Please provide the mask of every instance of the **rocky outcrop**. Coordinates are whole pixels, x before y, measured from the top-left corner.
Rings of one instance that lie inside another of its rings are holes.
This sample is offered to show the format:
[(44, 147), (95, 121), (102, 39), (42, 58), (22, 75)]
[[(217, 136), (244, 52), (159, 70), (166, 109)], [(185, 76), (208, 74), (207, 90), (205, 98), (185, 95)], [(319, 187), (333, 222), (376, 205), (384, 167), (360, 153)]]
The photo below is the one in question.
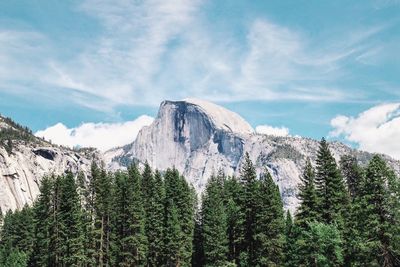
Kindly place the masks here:
[[(96, 152), (84, 154), (69, 149), (56, 146), (35, 137), (28, 132), (21, 133), (24, 129), (15, 128), (0, 117), (0, 131), (3, 129), (13, 130), (8, 132), (10, 136), (4, 140), (0, 140), (0, 207), (3, 213), (11, 208), (13, 210), (22, 208), (26, 204), (32, 204), (39, 193), (39, 187), (41, 179), (46, 175), (56, 174), (62, 174), (68, 170), (76, 174), (82, 171), (85, 175), (89, 175), (92, 156), (96, 155)], [(27, 140), (21, 140), (22, 136)]]
[[(224, 171), (228, 175), (240, 175), (240, 169), (245, 153), (249, 153), (250, 157), (256, 165), (258, 174), (266, 169), (271, 173), (280, 190), (285, 207), (294, 211), (299, 203), (297, 196), (301, 173), (307, 158), (315, 162), (319, 142), (311, 139), (296, 137), (276, 137), (256, 134), (248, 123), (238, 115), (217, 105), (205, 101), (189, 99), (182, 101), (164, 101), (161, 105), (158, 115), (152, 125), (143, 128), (139, 133), (135, 142), (124, 147), (113, 149), (105, 153), (108, 165), (112, 169), (124, 168), (132, 161), (143, 162), (147, 161), (153, 168), (161, 170), (174, 166), (190, 181), (199, 193), (201, 193), (209, 177), (220, 170)], [(368, 153), (355, 150), (335, 141), (329, 145), (337, 161), (344, 154), (356, 154), (361, 164), (365, 164), (372, 156)], [(389, 164), (400, 174), (399, 162), (387, 157)]]

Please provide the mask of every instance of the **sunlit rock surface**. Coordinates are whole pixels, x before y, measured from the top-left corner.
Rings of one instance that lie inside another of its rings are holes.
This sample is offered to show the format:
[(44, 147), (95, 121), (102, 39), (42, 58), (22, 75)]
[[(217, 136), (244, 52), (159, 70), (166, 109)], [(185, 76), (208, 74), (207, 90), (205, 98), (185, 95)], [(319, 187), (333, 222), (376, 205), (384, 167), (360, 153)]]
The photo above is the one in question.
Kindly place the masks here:
[[(164, 101), (161, 105), (157, 117), (152, 125), (143, 128), (134, 142), (124, 147), (113, 149), (105, 153), (104, 157), (110, 169), (117, 169), (124, 168), (133, 161), (141, 163), (147, 162), (153, 167), (162, 171), (169, 167), (174, 166), (191, 182), (200, 195), (209, 177), (221, 170), (228, 175), (240, 176), (240, 169), (245, 153), (249, 153), (250, 157), (256, 165), (258, 174), (266, 169), (271, 173), (275, 181), (279, 186), (285, 208), (294, 211), (299, 203), (297, 196), (301, 173), (307, 158), (315, 163), (318, 141), (297, 137), (276, 137), (256, 134), (250, 125), (237, 114), (217, 105), (205, 101), (193, 99), (188, 99), (181, 101)], [(340, 143), (336, 142), (329, 145), (337, 161), (344, 154), (356, 154), (361, 164), (365, 164), (372, 156), (371, 154), (354, 150)], [(399, 174), (399, 163), (387, 157), (390, 164)]]

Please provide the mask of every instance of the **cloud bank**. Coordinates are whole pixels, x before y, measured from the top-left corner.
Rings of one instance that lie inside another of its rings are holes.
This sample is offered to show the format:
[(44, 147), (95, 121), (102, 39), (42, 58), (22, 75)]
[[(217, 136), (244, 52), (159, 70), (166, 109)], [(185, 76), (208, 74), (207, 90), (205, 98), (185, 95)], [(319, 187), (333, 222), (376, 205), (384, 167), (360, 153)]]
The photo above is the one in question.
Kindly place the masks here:
[(63, 145), (71, 147), (94, 147), (100, 149), (101, 151), (105, 151), (111, 148), (125, 145), (134, 141), (138, 133), (142, 127), (150, 125), (154, 119), (145, 115), (143, 115), (134, 120), (121, 123), (84, 123), (75, 128), (67, 128), (63, 123), (58, 123), (44, 130), (36, 132), (35, 135), (39, 137), (43, 137), (47, 140), (51, 140), (55, 144)]
[(275, 127), (268, 125), (260, 125), (255, 128), (256, 132), (260, 134), (271, 135), (276, 136), (280, 136), (284, 137), (289, 135), (289, 129), (285, 127)]
[(392, 103), (375, 106), (359, 114), (355, 117), (340, 115), (332, 119), (330, 123), (333, 129), (330, 133), (330, 136), (335, 137), (342, 137), (351, 142), (357, 143), (360, 149), (371, 152), (387, 154), (397, 159), (400, 159), (400, 144), (399, 140), (400, 134), (400, 103)]

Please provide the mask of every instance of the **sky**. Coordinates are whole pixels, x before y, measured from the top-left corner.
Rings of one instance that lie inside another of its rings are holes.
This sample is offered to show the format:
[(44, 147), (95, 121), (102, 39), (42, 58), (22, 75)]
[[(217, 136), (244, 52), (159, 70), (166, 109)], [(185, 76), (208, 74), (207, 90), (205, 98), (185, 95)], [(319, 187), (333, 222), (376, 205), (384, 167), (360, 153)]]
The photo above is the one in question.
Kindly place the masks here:
[[(340, 140), (360, 149), (388, 154), (400, 159), (400, 31), (400, 0), (356, 0), (350, 1), (300, 0), (296, 1), (200, 0), (118, 0), (64, 0), (5, 0), (0, 2), (0, 113), (28, 126), (39, 135), (70, 146), (96, 146), (103, 150), (132, 141), (141, 127), (151, 123), (162, 100), (178, 100), (190, 97), (212, 101), (238, 113), (250, 123), (258, 132), (277, 135), (298, 135), (319, 139), (324, 136), (332, 140)], [(117, 134), (119, 138), (105, 138)]]

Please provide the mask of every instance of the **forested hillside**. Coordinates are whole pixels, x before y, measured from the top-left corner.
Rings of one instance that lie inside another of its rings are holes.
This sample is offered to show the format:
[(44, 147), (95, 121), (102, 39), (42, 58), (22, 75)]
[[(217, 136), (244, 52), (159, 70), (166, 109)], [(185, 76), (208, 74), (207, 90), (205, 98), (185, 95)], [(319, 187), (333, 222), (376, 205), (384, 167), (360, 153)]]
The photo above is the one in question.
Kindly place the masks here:
[(42, 179), (39, 196), (32, 207), (27, 206), (20, 210), (7, 212), (2, 220), (0, 266), (222, 266), (400, 266), (400, 181), (380, 156), (373, 157), (366, 168), (361, 168), (353, 156), (344, 156), (338, 164), (329, 150), (327, 142), (323, 139), (320, 143), (316, 165), (307, 163), (302, 176), (299, 196), (301, 205), (295, 214), (285, 213), (278, 187), (267, 170), (258, 177), (253, 163), (247, 154), (239, 177), (227, 177), (221, 172), (216, 174), (209, 180), (200, 202), (193, 189), (174, 167), (162, 173), (151, 169), (147, 163), (141, 172), (136, 165), (130, 166), (126, 172), (107, 173), (104, 168), (93, 164), (89, 181), (81, 174), (76, 180), (71, 173)]

